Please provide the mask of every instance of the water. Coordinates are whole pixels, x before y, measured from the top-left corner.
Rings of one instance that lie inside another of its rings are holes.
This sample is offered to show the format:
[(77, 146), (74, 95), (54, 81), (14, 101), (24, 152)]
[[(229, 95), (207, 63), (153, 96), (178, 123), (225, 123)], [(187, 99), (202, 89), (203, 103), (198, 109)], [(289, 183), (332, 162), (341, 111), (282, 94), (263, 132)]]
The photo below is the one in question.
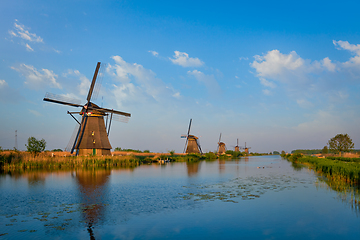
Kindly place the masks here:
[(328, 187), (326, 179), (305, 168), (293, 165), (277, 156), (243, 158), (239, 160), (190, 163), (176, 163), (143, 165), (134, 169), (81, 170), (69, 172), (64, 171), (52, 172), (29, 172), (21, 175), (9, 174), (0, 176), (0, 239), (6, 239), (121, 239), (282, 239), (360, 239), (360, 218), (358, 205), (353, 203), (354, 189), (346, 187), (346, 192), (335, 191)]

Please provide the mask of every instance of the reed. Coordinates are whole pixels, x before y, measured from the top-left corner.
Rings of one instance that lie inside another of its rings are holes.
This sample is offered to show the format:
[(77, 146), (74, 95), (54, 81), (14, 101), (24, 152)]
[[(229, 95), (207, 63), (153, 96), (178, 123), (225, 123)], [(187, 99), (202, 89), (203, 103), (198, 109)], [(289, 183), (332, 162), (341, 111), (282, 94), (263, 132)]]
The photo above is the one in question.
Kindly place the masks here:
[(137, 166), (143, 161), (139, 158), (135, 157), (131, 155), (125, 156), (67, 156), (63, 157), (57, 156), (52, 157), (51, 155), (44, 153), (37, 156), (24, 152), (20, 153), (0, 154), (0, 168), (4, 171), (19, 169), (70, 169), (77, 168), (102, 167)]
[(355, 161), (349, 162), (343, 160), (345, 159), (339, 160), (335, 160), (328, 158), (320, 158), (309, 156), (303, 156), (300, 154), (295, 154), (293, 155), (287, 155), (283, 156), (290, 161), (296, 163), (300, 163), (308, 165), (316, 171), (325, 174), (328, 178), (333, 179), (339, 179), (347, 182), (353, 184), (360, 184), (360, 163)]

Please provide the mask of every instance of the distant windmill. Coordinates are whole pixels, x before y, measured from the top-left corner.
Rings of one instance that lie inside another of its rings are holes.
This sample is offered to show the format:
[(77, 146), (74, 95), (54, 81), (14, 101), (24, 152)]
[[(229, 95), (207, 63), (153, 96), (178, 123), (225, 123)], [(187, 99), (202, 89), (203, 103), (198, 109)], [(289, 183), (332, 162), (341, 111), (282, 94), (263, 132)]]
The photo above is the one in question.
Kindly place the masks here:
[(221, 142), (221, 132), (220, 135), (218, 145), (217, 151), (219, 155), (224, 154), (225, 154), (226, 150), (226, 146), (224, 142)]
[(188, 130), (187, 135), (182, 135), (181, 138), (186, 138), (186, 141), (183, 153), (201, 153), (202, 155), (202, 151), (199, 142), (198, 137), (194, 136), (195, 135), (190, 135), (190, 131), (191, 127), (192, 119), (190, 119), (189, 127)]
[(239, 139), (237, 137), (237, 145), (235, 147), (235, 152), (239, 152), (240, 150), (238, 142)]
[[(96, 68), (90, 87), (87, 97), (87, 101), (85, 105), (81, 105), (76, 103), (71, 103), (63, 100), (62, 98), (52, 94), (47, 93), (43, 100), (45, 101), (82, 108), (81, 112), (66, 112), (74, 118), (79, 125), (74, 142), (71, 148), (71, 154), (76, 150), (76, 155), (111, 155), (110, 149), (112, 149), (108, 137), (112, 118), (114, 114), (120, 115), (127, 118), (132, 114), (110, 109), (103, 108), (91, 102), (91, 100), (96, 80), (101, 63), (98, 61)], [(110, 113), (110, 120), (108, 128), (105, 125), (104, 116), (109, 116)], [(72, 114), (80, 114), (82, 118), (80, 123)]]
[(244, 149), (244, 151), (247, 155), (249, 153), (249, 149), (252, 147), (246, 147), (246, 141), (245, 143), (245, 147), (241, 147), (241, 149)]

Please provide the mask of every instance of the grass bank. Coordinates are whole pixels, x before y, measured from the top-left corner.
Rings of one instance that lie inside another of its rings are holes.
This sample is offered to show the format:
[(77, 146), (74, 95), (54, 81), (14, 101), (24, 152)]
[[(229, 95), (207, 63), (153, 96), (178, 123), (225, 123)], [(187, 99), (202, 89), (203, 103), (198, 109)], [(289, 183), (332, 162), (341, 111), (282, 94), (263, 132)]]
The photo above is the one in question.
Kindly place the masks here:
[(294, 163), (298, 163), (305, 164), (309, 166), (319, 173), (321, 173), (332, 179), (339, 179), (352, 184), (360, 184), (360, 161), (355, 158), (351, 159), (338, 157), (322, 158), (315, 157), (311, 156), (304, 156), (301, 154), (292, 154), (294, 155), (289, 154), (285, 155), (285, 154), (281, 157), (285, 158)]
[(44, 152), (36, 156), (33, 155), (27, 152), (11, 151), (6, 152), (0, 152), (0, 171), (4, 172), (13, 171), (35, 170), (40, 169), (53, 171), (54, 170), (59, 170), (85, 168), (83, 169), (92, 168), (114, 168), (135, 167), (141, 164), (156, 162), (159, 160), (166, 160), (180, 162), (194, 162), (203, 160), (210, 161), (218, 159), (229, 159), (233, 157), (232, 155), (224, 155), (218, 156), (214, 153), (210, 152), (205, 154), (181, 154), (167, 153), (163, 154), (159, 153), (150, 153), (143, 155), (138, 155), (137, 153), (124, 155), (102, 156), (73, 156), (64, 154), (54, 155), (50, 152)]

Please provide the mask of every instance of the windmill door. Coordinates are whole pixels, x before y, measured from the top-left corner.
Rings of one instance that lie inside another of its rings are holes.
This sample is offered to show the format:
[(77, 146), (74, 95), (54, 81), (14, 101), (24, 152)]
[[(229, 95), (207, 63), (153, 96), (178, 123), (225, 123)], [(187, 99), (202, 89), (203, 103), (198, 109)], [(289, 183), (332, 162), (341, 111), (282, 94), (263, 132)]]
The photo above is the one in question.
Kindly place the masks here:
[(96, 149), (93, 149), (93, 154), (95, 157), (96, 153)]

